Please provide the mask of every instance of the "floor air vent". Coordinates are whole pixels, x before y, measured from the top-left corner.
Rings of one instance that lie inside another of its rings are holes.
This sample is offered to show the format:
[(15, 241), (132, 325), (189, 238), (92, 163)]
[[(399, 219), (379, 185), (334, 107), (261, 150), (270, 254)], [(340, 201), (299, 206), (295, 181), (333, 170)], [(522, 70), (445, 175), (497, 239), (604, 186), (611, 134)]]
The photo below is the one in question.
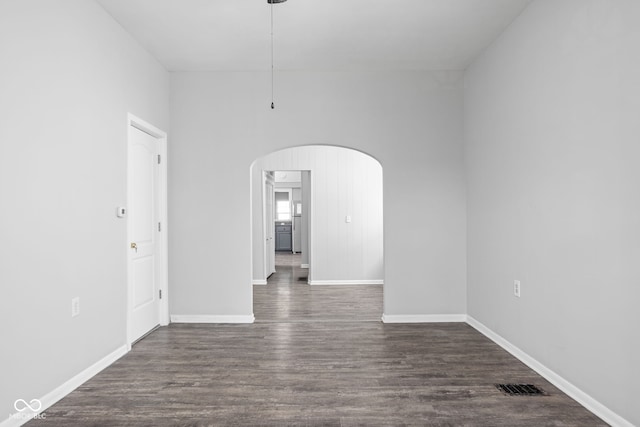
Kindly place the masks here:
[(496, 384), (496, 387), (506, 395), (522, 396), (545, 395), (547, 394), (544, 391), (536, 386), (531, 384)]

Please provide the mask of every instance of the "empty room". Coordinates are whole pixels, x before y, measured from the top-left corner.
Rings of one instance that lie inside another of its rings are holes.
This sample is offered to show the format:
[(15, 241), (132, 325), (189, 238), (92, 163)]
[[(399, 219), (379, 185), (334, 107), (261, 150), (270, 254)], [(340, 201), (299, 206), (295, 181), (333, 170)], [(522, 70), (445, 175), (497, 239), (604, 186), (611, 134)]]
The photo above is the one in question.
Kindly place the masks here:
[(631, 0), (241, 0), (0, 0), (0, 343), (0, 426), (640, 426), (637, 385), (640, 381), (640, 98), (640, 1)]

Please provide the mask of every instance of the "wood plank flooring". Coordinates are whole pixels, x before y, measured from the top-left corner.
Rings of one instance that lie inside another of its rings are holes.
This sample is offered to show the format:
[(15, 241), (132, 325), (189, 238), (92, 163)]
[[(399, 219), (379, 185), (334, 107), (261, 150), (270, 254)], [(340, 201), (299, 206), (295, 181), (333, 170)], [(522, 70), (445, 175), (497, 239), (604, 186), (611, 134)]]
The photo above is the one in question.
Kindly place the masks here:
[[(514, 358), (466, 324), (380, 324), (381, 290), (362, 285), (357, 292), (371, 291), (371, 295), (360, 295), (368, 302), (346, 301), (353, 291), (334, 286), (318, 294), (298, 283), (286, 282), (282, 276), (275, 276), (268, 286), (255, 286), (256, 323), (251, 325), (212, 325), (174, 324), (157, 330), (134, 346), (131, 352), (46, 411), (46, 419), (31, 421), (28, 426), (376, 426), (599, 426), (605, 424)], [(503, 395), (493, 385), (502, 382), (533, 383), (545, 390), (549, 395), (529, 397)], [(279, 270), (281, 274), (299, 275), (294, 266)], [(305, 291), (314, 301), (301, 301)], [(347, 317), (354, 307), (354, 318)]]
[(315, 286), (309, 286), (307, 282), (308, 270), (300, 267), (301, 255), (276, 253), (276, 272), (268, 280), (268, 286), (254, 286), (254, 315), (257, 322), (283, 322), (352, 321), (380, 321), (382, 314), (382, 307), (383, 289), (382, 285)]

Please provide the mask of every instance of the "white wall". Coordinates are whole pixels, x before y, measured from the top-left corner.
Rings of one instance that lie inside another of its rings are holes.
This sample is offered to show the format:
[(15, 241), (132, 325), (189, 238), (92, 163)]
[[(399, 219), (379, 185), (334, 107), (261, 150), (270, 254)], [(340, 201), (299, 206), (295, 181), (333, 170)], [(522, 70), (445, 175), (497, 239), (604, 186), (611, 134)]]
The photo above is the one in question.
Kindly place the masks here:
[[(253, 230), (253, 264), (254, 280), (264, 280), (264, 253), (262, 219), (262, 179), (264, 170), (287, 170), (300, 169), (311, 172), (311, 236), (312, 240), (311, 255), (311, 284), (321, 284), (325, 282), (349, 283), (355, 281), (366, 283), (384, 280), (382, 167), (375, 159), (358, 151), (332, 146), (304, 146), (291, 148), (272, 153), (256, 161), (251, 167), (253, 223), (257, 225)], [(352, 217), (352, 223), (344, 222), (347, 215)]]
[[(249, 169), (254, 160), (283, 148), (302, 145), (323, 144), (351, 147), (372, 155), (382, 164), (384, 172), (385, 284), (385, 314), (463, 314), (466, 306), (465, 291), (465, 197), (462, 152), (462, 90), (459, 73), (395, 72), (368, 73), (299, 71), (277, 73), (276, 110), (270, 110), (270, 75), (265, 72), (172, 73), (171, 115), (173, 143), (169, 147), (171, 241), (170, 250), (171, 312), (175, 314), (222, 314), (250, 316), (252, 312), (252, 290), (250, 190)], [(226, 202), (221, 210), (220, 199)]]
[(310, 190), (311, 186), (310, 179), (310, 171), (302, 171), (301, 176), (301, 199), (302, 205), (301, 228), (301, 248), (302, 252), (301, 259), (301, 266), (308, 267), (310, 258), (309, 255), (309, 212), (312, 207)]
[[(0, 421), (15, 411), (13, 404), (16, 399), (40, 398), (108, 354), (125, 345), (126, 269), (126, 222), (116, 218), (115, 207), (126, 203), (126, 151), (127, 113), (130, 112), (168, 131), (169, 75), (146, 53), (92, 0), (22, 0), (0, 2), (0, 192), (2, 196), (0, 214), (0, 340)], [(71, 298), (80, 296), (81, 315), (71, 319)]]
[(301, 180), (301, 171), (297, 170), (288, 170), (286, 171), (275, 171), (275, 183), (283, 183), (287, 182), (300, 184)]
[[(533, 2), (490, 49), (466, 73), (465, 110), (465, 134), (468, 175), (468, 310), (470, 315), (635, 425), (640, 425), (640, 410), (636, 386), (640, 378), (640, 309), (640, 169), (640, 1), (557, 0)], [(522, 280), (522, 297), (513, 297), (513, 279)]]

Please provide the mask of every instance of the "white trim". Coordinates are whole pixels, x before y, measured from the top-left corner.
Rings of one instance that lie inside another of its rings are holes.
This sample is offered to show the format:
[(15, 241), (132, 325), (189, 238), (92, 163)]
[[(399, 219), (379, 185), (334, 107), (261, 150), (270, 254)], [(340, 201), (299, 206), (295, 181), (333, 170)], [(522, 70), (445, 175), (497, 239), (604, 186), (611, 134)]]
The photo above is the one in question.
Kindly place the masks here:
[(308, 258), (308, 283), (314, 280), (314, 271), (315, 267), (310, 266), (316, 266), (314, 243), (315, 245), (315, 215), (314, 211), (316, 207), (316, 179), (314, 170), (309, 168), (309, 191), (308, 206), (303, 206), (303, 209), (306, 209), (308, 214), (307, 242)]
[(301, 264), (300, 268), (304, 269), (308, 269), (309, 268), (309, 264)]
[(439, 323), (462, 322), (466, 322), (467, 316), (463, 314), (444, 314), (422, 315), (393, 315), (383, 314), (381, 319), (383, 323)]
[[(73, 377), (39, 399), (42, 405), (38, 412), (31, 412), (27, 418), (26, 411), (22, 413), (20, 418), (9, 417), (0, 423), (0, 427), (16, 427), (24, 424), (37, 415), (44, 413), (50, 407), (65, 397), (81, 385), (109, 366), (127, 353), (127, 345), (123, 345)], [(24, 419), (22, 414), (25, 414)]]
[[(158, 140), (161, 161), (159, 168), (159, 221), (162, 225), (162, 230), (159, 234), (159, 246), (160, 272), (157, 282), (158, 290), (162, 292), (162, 298), (159, 304), (159, 325), (164, 326), (168, 325), (170, 320), (169, 315), (168, 256), (168, 202), (167, 193), (168, 185), (167, 176), (168, 172), (167, 165), (167, 133), (128, 112), (127, 117), (127, 191), (127, 204), (130, 205), (132, 197), (132, 191), (130, 165), (128, 157), (132, 128), (135, 128), (152, 136)], [(127, 310), (126, 314), (127, 334), (127, 349), (130, 350), (133, 342), (138, 337), (132, 337), (130, 324), (133, 305), (132, 271), (128, 254), (129, 239), (125, 243), (125, 255), (127, 271)], [(131, 222), (127, 220), (127, 240), (131, 234)]]
[(256, 279), (252, 280), (252, 285), (267, 285), (267, 280), (261, 279)]
[(199, 323), (228, 324), (240, 324), (254, 323), (255, 319), (254, 315), (183, 315), (179, 315), (171, 314), (171, 323)]
[[(262, 215), (262, 228), (263, 264), (263, 272), (265, 280), (274, 272), (270, 272), (272, 266), (271, 259), (272, 255), (275, 261), (275, 242), (270, 245), (266, 242), (272, 238), (274, 224), (273, 220), (275, 219), (274, 212), (274, 193), (275, 185), (274, 178), (270, 173), (271, 171), (262, 170), (261, 175), (261, 193)], [(268, 222), (267, 217), (267, 197), (271, 197), (271, 219), (271, 223)], [(267, 195), (267, 185), (271, 185), (272, 189), (272, 194)], [(253, 190), (253, 182), (251, 188), (251, 193)], [(252, 256), (253, 254), (253, 242), (252, 244)], [(252, 196), (250, 200), (254, 200)], [(251, 225), (254, 223), (251, 220)], [(268, 247), (272, 248), (270, 251)]]
[(336, 286), (345, 285), (383, 285), (383, 280), (310, 280), (308, 285), (338, 285)]
[(159, 308), (160, 326), (168, 326), (170, 322), (169, 311), (169, 299), (170, 295), (169, 286), (169, 276), (168, 267), (169, 263), (168, 256), (169, 249), (168, 238), (170, 228), (168, 218), (168, 152), (167, 141), (168, 137), (165, 132), (159, 139), (161, 162), (159, 166), (160, 204), (160, 216), (159, 220), (162, 226), (159, 238), (160, 242), (160, 256), (162, 264), (158, 286), (162, 291), (162, 297)]
[(633, 427), (633, 424), (605, 406), (564, 378), (535, 359), (477, 320), (470, 316), (467, 316), (467, 323), (481, 333), (532, 369), (577, 402), (607, 423), (615, 427)]

